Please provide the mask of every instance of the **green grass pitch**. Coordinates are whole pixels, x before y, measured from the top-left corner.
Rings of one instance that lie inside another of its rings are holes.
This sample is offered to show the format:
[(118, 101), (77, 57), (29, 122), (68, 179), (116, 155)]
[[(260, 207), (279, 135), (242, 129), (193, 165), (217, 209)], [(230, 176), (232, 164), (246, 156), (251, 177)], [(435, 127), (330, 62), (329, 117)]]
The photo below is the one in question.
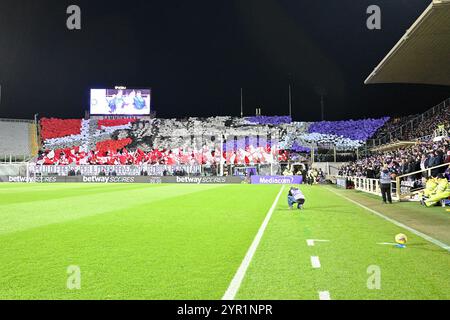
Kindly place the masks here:
[[(228, 287), (282, 186), (234, 185), (159, 185), (53, 184), (1, 184), (0, 189), (0, 299), (221, 299)], [(449, 252), (373, 214), (330, 191), (331, 187), (305, 186), (303, 190), (307, 198), (306, 209), (302, 211), (288, 211), (285, 188), (238, 291), (236, 299), (319, 299), (319, 292), (328, 291), (332, 299), (450, 299), (450, 256)], [(70, 277), (69, 266), (78, 266), (81, 272), (81, 289), (69, 290), (67, 284)], [(409, 240), (406, 250), (378, 243), (392, 242), (395, 233), (407, 233)], [(321, 268), (313, 268), (310, 261), (313, 256), (319, 257)], [(307, 239), (329, 240), (308, 247)], [(380, 271), (374, 283), (373, 270)]]

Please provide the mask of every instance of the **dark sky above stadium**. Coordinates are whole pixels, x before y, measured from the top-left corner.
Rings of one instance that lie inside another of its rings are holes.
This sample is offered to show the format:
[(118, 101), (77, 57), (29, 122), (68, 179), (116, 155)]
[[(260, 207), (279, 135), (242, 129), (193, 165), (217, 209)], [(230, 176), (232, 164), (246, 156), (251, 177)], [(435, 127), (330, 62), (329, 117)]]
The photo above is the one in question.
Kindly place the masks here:
[[(31, 118), (38, 112), (40, 116), (81, 117), (89, 107), (89, 89), (122, 85), (130, 87), (151, 87), (153, 91), (153, 106), (159, 117), (240, 115), (240, 87), (244, 88), (245, 115), (254, 115), (256, 107), (261, 107), (264, 115), (288, 115), (288, 83), (293, 82), (293, 115), (296, 120), (320, 120), (320, 104), (319, 91), (326, 91), (326, 119), (331, 120), (409, 114), (423, 111), (450, 96), (450, 87), (403, 85), (363, 85), (364, 80), (429, 4), (431, 0), (323, 0), (319, 1), (287, 0), (229, 0), (217, 1), (205, 0), (179, 1), (127, 0), (70, 0), (0, 0), (0, 83), (2, 90), (0, 117)], [(66, 8), (72, 4), (80, 5), (82, 13), (82, 31), (69, 31), (66, 27)], [(371, 31), (366, 28), (367, 7), (373, 4), (380, 5), (382, 12), (382, 30)]]

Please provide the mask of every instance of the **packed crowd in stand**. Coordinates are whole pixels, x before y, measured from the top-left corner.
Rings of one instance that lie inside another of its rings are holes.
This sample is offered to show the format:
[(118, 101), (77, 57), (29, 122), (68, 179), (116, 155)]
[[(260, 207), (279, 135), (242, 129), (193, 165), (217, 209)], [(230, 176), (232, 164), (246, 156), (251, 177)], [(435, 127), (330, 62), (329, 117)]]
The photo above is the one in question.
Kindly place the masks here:
[[(437, 112), (422, 120), (419, 126), (412, 126), (419, 116), (339, 121), (305, 122), (295, 122), (288, 116), (267, 117), (263, 116), (242, 118), (226, 117), (145, 120), (133, 118), (107, 119), (102, 120), (88, 119), (40, 119), (40, 132), (43, 147), (35, 163), (43, 166), (56, 165), (191, 165), (202, 166), (276, 164), (301, 159), (311, 153), (311, 149), (335, 149), (344, 154), (353, 154), (356, 149), (362, 147), (370, 139), (378, 139), (389, 134), (393, 140), (410, 140), (432, 135), (438, 125), (450, 130), (450, 111), (448, 104)], [(450, 150), (448, 137), (438, 142), (428, 142), (418, 141), (416, 145), (387, 152), (378, 152), (343, 167), (339, 173), (346, 176), (357, 176), (376, 178), (384, 164), (388, 164), (389, 169), (393, 175), (403, 175), (450, 162)], [(432, 176), (442, 175), (447, 168), (443, 167), (431, 171)]]
[[(387, 164), (390, 171), (393, 175), (398, 176), (405, 175), (437, 166), (448, 163), (450, 165), (450, 138), (444, 138), (440, 141), (418, 142), (416, 145), (386, 152), (377, 152), (370, 156), (351, 163), (341, 168), (339, 172), (340, 176), (355, 176), (371, 178), (376, 178), (380, 176), (380, 171), (384, 164)], [(431, 170), (431, 176), (435, 177), (442, 176), (448, 169), (445, 165), (443, 167)], [(419, 174), (409, 176), (409, 179), (420, 179), (428, 174), (417, 173)]]
[(274, 157), (270, 146), (255, 148), (253, 146), (243, 149), (223, 152), (223, 158), (221, 161), (221, 150), (217, 149), (212, 150), (205, 148), (200, 150), (176, 148), (171, 150), (157, 149), (147, 152), (140, 149), (133, 151), (129, 151), (123, 145), (130, 142), (121, 140), (117, 141), (112, 140), (104, 142), (98, 144), (98, 150), (84, 151), (79, 147), (42, 152), (38, 158), (36, 163), (39, 165), (142, 165), (146, 164), (173, 165), (218, 165), (223, 161), (227, 164), (269, 164), (274, 162), (276, 157), (278, 161), (287, 160), (285, 152), (279, 150), (275, 158)]
[[(364, 147), (369, 150), (371, 141), (373, 146), (385, 145), (384, 149), (391, 147), (395, 150), (372, 152), (365, 157), (341, 167), (338, 174), (342, 176), (378, 179), (386, 174), (392, 178), (401, 177), (402, 186), (425, 189), (420, 195), (422, 204), (430, 207), (450, 197), (450, 107), (448, 101), (427, 114), (402, 117), (340, 121), (304, 122), (295, 122), (288, 116), (267, 117), (263, 116), (241, 118), (226, 117), (172, 119), (147, 119), (126, 118), (97, 120), (93, 119), (40, 119), (40, 134), (42, 141), (42, 149), (32, 165), (35, 174), (76, 175), (149, 175), (155, 176), (174, 175), (202, 175), (239, 174), (231, 168), (255, 171), (257, 165), (259, 175), (269, 169), (265, 174), (302, 175), (304, 182), (311, 184), (326, 183), (326, 174), (321, 170), (316, 170), (307, 165), (309, 155), (320, 161), (336, 161), (337, 152), (352, 160), (358, 157), (357, 149)], [(303, 163), (303, 169), (294, 174), (292, 164)], [(404, 148), (386, 144), (403, 140), (399, 145), (409, 145)]]
[(378, 130), (372, 139), (379, 140), (384, 138), (388, 138), (387, 143), (392, 138), (393, 141), (402, 141), (419, 139), (431, 136), (437, 128), (438, 125), (442, 125), (446, 131), (450, 131), (450, 104), (447, 103), (441, 110), (430, 116), (422, 118), (422, 115), (412, 115), (400, 117), (393, 117), (380, 128)]
[(410, 126), (406, 126), (405, 139), (408, 140), (416, 139), (432, 135), (433, 133), (439, 125), (443, 126), (445, 130), (450, 131), (450, 105), (447, 105), (442, 111), (437, 113), (431, 117), (426, 119), (420, 120), (420, 123), (418, 125)]
[(229, 117), (174, 119), (155, 119), (151, 120), (125, 119), (107, 120), (41, 119), (41, 136), (43, 140), (43, 149), (37, 160), (37, 165), (106, 164), (112, 165), (121, 164), (160, 164), (167, 165), (185, 164), (216, 165), (220, 163), (241, 165), (278, 163), (298, 158), (298, 154), (310, 152), (311, 148), (333, 146), (341, 150), (353, 150), (362, 146), (389, 118), (310, 123), (302, 122), (293, 122), (290, 117), (261, 117), (235, 118)]
[(385, 125), (380, 128), (373, 137), (372, 139), (381, 139), (392, 134), (394, 135), (393, 139), (397, 139), (401, 140), (402, 138), (401, 133), (398, 129), (408, 124), (409, 123), (419, 115), (408, 115), (410, 116), (396, 117), (391, 117), (390, 120), (385, 123)]
[[(351, 176), (373, 178), (378, 178), (383, 165), (387, 165), (392, 177), (402, 176), (407, 175), (401, 180), (415, 181), (416, 185), (424, 186), (425, 182), (425, 178), (433, 177), (438, 178), (447, 178), (450, 182), (450, 140), (448, 133), (450, 130), (450, 106), (448, 102), (430, 116), (411, 116), (399, 118), (392, 118), (382, 127), (375, 134), (374, 139), (380, 139), (388, 135), (392, 138), (385, 142), (406, 141), (416, 141), (416, 144), (408, 147), (401, 147), (391, 151), (381, 152), (373, 152), (367, 157), (351, 162), (339, 169), (339, 175), (344, 176)], [(436, 166), (441, 166), (438, 168), (427, 170)], [(411, 174), (418, 171), (421, 173)]]

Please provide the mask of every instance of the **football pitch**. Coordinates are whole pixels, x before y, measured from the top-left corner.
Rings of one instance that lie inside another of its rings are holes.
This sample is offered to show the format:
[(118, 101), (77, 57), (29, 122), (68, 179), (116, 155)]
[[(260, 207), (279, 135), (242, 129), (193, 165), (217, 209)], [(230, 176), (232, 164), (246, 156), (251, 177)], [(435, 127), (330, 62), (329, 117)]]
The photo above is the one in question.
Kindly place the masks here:
[[(56, 184), (1, 184), (0, 192), (0, 299), (222, 299), (227, 291), (238, 300), (283, 299), (450, 299), (450, 255), (444, 241), (431, 242), (409, 230), (370, 211), (345, 197), (346, 191), (340, 191), (330, 186), (301, 186), (307, 200), (304, 211), (288, 210), (286, 199), (288, 188), (275, 185), (196, 185)], [(407, 249), (400, 249), (391, 244), (397, 233), (405, 233), (408, 237)], [(448, 214), (437, 212), (440, 208), (433, 208), (428, 211), (443, 215), (443, 224), (450, 224)], [(412, 204), (393, 204), (390, 210), (395, 211), (396, 206), (419, 206)]]

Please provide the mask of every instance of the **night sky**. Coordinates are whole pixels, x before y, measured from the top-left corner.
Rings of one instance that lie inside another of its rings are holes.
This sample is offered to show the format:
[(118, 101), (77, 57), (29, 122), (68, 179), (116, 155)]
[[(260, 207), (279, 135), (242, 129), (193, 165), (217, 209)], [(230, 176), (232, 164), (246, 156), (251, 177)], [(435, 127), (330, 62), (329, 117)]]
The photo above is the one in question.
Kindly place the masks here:
[[(431, 0), (323, 0), (319, 1), (287, 0), (207, 0), (177, 1), (130, 0), (126, 1), (86, 0), (0, 0), (0, 83), (2, 90), (0, 117), (31, 118), (36, 112), (41, 116), (82, 117), (89, 106), (89, 89), (122, 85), (130, 87), (151, 87), (153, 91), (153, 106), (159, 117), (173, 117), (231, 115), (238, 116), (240, 112), (240, 87), (244, 88), (245, 115), (254, 115), (256, 107), (261, 107), (264, 115), (288, 115), (288, 83), (293, 82), (293, 113), (295, 120), (320, 121), (320, 104), (319, 91), (326, 91), (326, 119), (331, 120), (398, 115), (422, 112), (450, 96), (450, 87), (407, 85), (363, 85), (365, 79), (429, 4)], [(82, 12), (82, 31), (69, 31), (66, 27), (66, 8), (72, 4), (80, 5)], [(366, 28), (366, 8), (373, 3), (382, 8), (382, 30), (371, 31)]]

